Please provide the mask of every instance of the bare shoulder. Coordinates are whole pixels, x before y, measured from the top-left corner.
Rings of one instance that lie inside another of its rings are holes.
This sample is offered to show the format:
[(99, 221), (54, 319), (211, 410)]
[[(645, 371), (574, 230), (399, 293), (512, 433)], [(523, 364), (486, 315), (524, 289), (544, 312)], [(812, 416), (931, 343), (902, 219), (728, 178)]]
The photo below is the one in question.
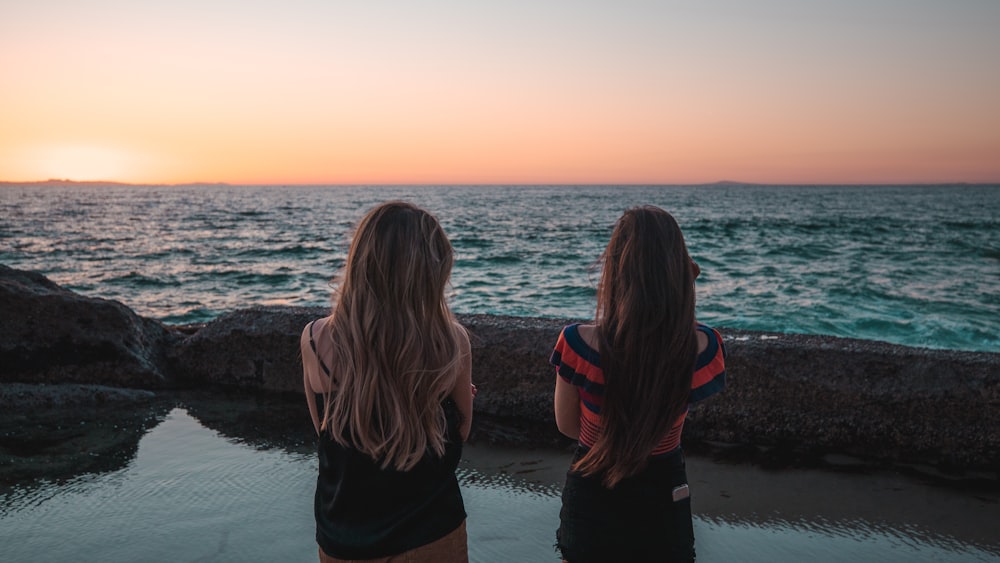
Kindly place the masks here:
[(707, 335), (701, 330), (696, 330), (697, 343), (698, 349), (698, 353), (700, 354), (706, 350), (709, 344), (709, 339)]
[(457, 320), (453, 320), (452, 325), (453, 331), (461, 353), (468, 353), (471, 349), (470, 337), (466, 328)]
[(311, 321), (305, 325), (300, 336), (300, 346), (304, 351), (311, 340), (314, 329), (314, 325), (315, 321)]
[(303, 329), (300, 339), (300, 343), (304, 345), (308, 344), (312, 340), (320, 333), (330, 317), (325, 317), (307, 323)]
[(332, 353), (332, 345), (328, 339), (319, 337), (329, 318), (329, 316), (309, 323), (304, 328), (301, 336), (300, 343), (305, 382), (307, 392), (322, 393), (328, 393), (335, 387), (326, 368), (322, 359), (325, 355), (327, 363), (330, 359), (328, 355)]

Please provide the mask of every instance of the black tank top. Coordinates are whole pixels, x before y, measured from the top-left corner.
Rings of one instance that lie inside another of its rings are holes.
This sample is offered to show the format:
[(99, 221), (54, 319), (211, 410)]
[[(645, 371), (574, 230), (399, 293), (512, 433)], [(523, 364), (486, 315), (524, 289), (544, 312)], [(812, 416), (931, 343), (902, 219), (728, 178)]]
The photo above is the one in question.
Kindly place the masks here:
[(449, 398), (442, 404), (447, 420), (446, 451), (441, 458), (429, 451), (413, 469), (403, 472), (392, 468), (382, 469), (376, 461), (355, 449), (339, 445), (325, 432), (320, 435), (318, 447), (319, 469), (315, 498), (316, 538), (321, 549), (330, 556), (342, 559), (372, 559), (400, 553), (440, 539), (459, 526), (466, 517), (463, 501), (455, 473), (462, 451), (459, 423), (460, 415), (454, 401)]

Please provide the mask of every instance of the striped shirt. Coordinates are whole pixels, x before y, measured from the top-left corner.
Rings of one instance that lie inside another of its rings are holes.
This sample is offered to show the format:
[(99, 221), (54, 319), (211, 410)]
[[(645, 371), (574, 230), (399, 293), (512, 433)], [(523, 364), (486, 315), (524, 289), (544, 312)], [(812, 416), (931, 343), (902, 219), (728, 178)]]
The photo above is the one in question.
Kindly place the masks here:
[[(595, 444), (601, 432), (601, 420), (600, 413), (604, 397), (605, 378), (599, 362), (599, 353), (587, 345), (579, 334), (579, 323), (563, 328), (549, 362), (556, 367), (558, 376), (578, 388), (580, 399), (580, 428), (579, 439), (580, 445), (589, 448)], [(697, 329), (708, 337), (708, 345), (696, 360), (689, 403), (700, 401), (722, 390), (725, 385), (725, 361), (726, 353), (721, 336), (715, 329), (699, 324)], [(682, 430), (687, 413), (686, 410), (650, 454), (655, 456), (670, 452), (680, 447)]]

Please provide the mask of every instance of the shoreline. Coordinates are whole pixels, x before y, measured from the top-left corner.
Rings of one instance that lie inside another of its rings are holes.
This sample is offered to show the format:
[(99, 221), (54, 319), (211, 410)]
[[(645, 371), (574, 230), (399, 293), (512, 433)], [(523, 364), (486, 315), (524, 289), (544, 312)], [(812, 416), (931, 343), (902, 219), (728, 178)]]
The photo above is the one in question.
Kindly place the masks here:
[[(185, 522), (204, 497), (182, 493), (190, 489), (216, 492), (231, 485), (274, 495), (265, 500), (268, 512), (298, 522), (280, 534), (290, 546), (279, 549), (283, 558), (310, 557), (313, 551), (308, 510), (314, 481), (315, 445), (302, 398), (264, 393), (222, 394), (202, 390), (157, 392), (158, 402), (143, 404), (106, 403), (98, 412), (106, 418), (64, 421), (73, 434), (97, 434), (129, 419), (153, 418), (132, 445), (76, 452), (77, 460), (95, 460), (89, 467), (64, 462), (64, 472), (55, 473), (51, 464), (39, 463), (20, 480), (2, 481), (7, 467), (0, 461), (0, 496), (12, 501), (5, 528), (12, 539), (32, 529), (63, 499), (80, 509), (70, 517), (76, 523), (94, 515), (86, 504), (77, 503), (81, 482), (92, 495), (109, 500), (96, 512), (102, 526), (68, 527), (67, 532), (112, 537), (121, 525), (119, 517), (137, 509), (152, 492), (178, 497), (167, 522)], [(748, 559), (763, 561), (820, 553), (858, 553), (857, 549), (891, 559), (905, 543), (913, 553), (943, 560), (996, 557), (1000, 545), (992, 530), (1000, 488), (974, 483), (948, 485), (882, 467), (848, 471), (793, 467), (774, 470), (747, 463), (728, 463), (691, 451), (686, 456), (700, 556), (708, 560)], [(465, 445), (458, 473), (470, 519), (470, 560), (493, 561), (516, 554), (526, 561), (549, 551), (558, 520), (559, 494), (572, 453), (566, 448), (504, 446), (476, 440)], [(247, 526), (244, 509), (236, 509), (227, 519), (211, 521), (213, 535)], [(38, 550), (41, 540), (33, 543), (13, 542), (14, 552), (25, 556)], [(209, 497), (211, 503), (231, 501), (231, 494)], [(185, 487), (165, 494), (164, 481)], [(276, 466), (284, 485), (272, 489)], [(101, 553), (92, 546), (86, 553), (95, 558)], [(289, 488), (302, 492), (301, 496), (287, 494)]]
[[(727, 458), (776, 466), (845, 465), (924, 465), (946, 475), (968, 472), (998, 481), (1000, 473), (1000, 354), (912, 348), (887, 343), (831, 337), (721, 329), (727, 349), (727, 390), (692, 409), (684, 430), (684, 444)], [(188, 389), (259, 392), (293, 397), (302, 397), (299, 337), (306, 322), (329, 313), (327, 308), (257, 307), (231, 312), (203, 325), (171, 326), (139, 316), (119, 302), (78, 295), (37, 274), (0, 266), (0, 307), (9, 312), (0, 322), (0, 392), (0, 408), (18, 414), (55, 398), (29, 399), (34, 394), (110, 397), (109, 390), (93, 391), (90, 386), (159, 394)], [(565, 446), (568, 442), (556, 432), (551, 400), (555, 374), (547, 359), (561, 327), (575, 320), (487, 315), (456, 315), (473, 337), (473, 378), (480, 390), (475, 404), (477, 435), (488, 443), (531, 446)], [(35, 386), (35, 391), (8, 392), (13, 384)]]

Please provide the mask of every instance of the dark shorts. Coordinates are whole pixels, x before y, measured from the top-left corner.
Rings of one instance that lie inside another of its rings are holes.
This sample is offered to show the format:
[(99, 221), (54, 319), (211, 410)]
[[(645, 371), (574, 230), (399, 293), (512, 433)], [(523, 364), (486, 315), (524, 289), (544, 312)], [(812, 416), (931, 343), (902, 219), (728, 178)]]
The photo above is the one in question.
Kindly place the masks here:
[[(679, 491), (675, 501), (674, 489), (687, 484), (683, 453), (679, 450), (653, 459), (642, 473), (621, 482), (613, 489), (605, 489), (599, 477), (583, 477), (569, 470), (562, 495), (562, 506), (556, 544), (564, 559), (571, 563), (694, 561), (695, 557), (690, 498)], [(574, 461), (583, 454), (579, 450)]]

